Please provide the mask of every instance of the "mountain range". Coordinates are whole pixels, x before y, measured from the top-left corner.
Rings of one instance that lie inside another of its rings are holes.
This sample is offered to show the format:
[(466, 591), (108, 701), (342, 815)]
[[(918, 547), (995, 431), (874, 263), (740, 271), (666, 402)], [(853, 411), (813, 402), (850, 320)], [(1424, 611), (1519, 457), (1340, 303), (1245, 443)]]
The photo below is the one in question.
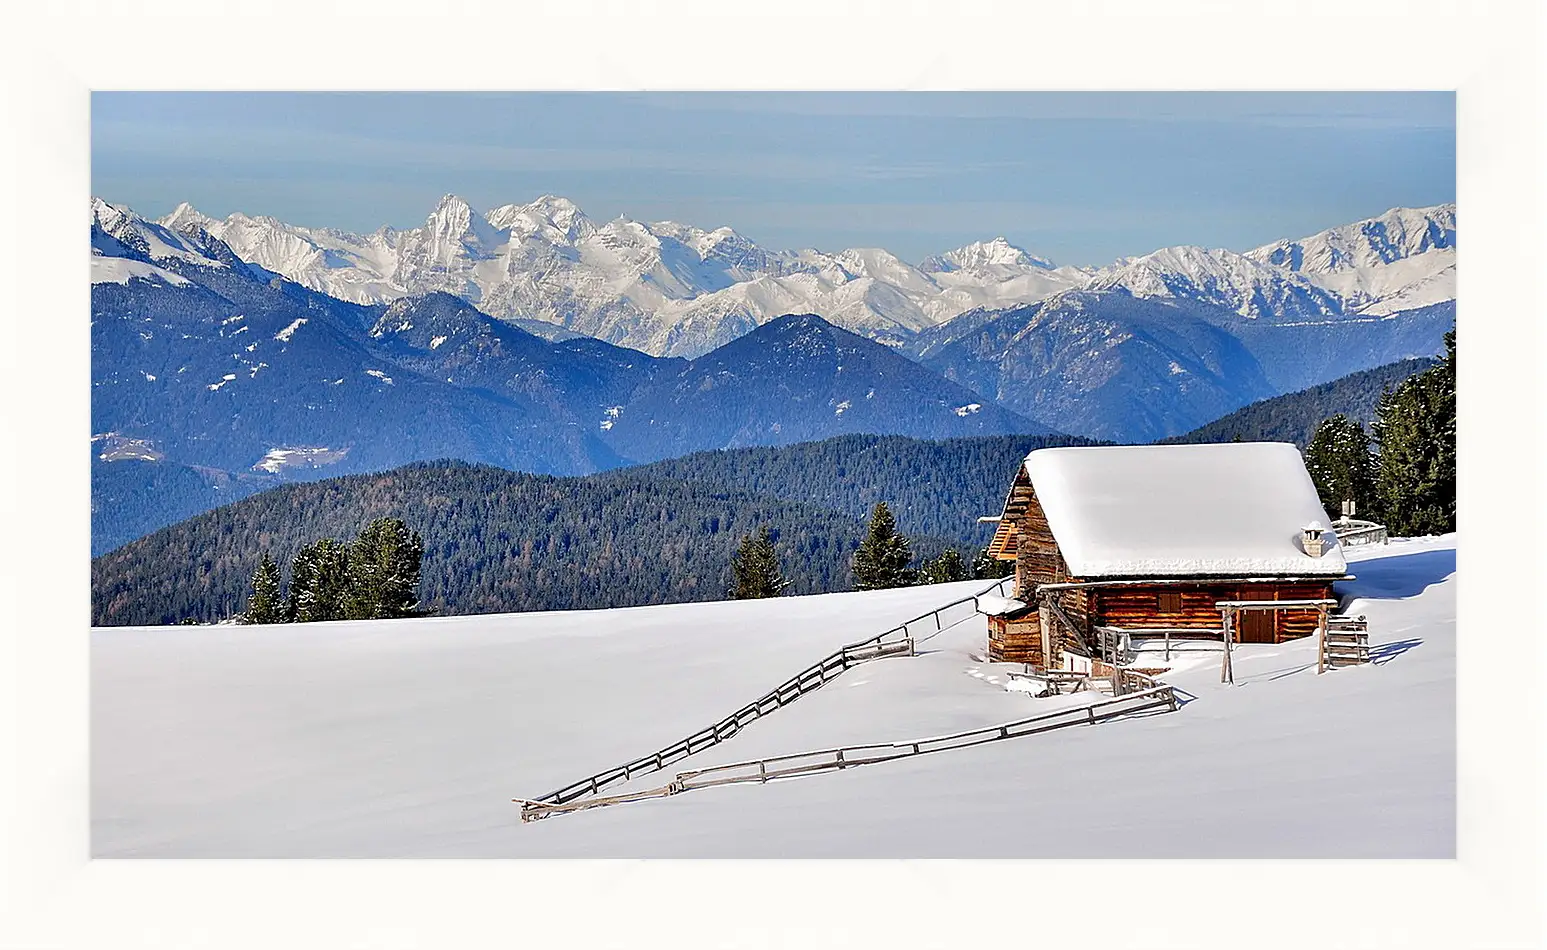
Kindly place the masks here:
[(456, 458), (538, 473), (579, 474), (705, 449), (791, 442), (857, 432), (891, 432), (936, 437), (1049, 432), (1050, 428), (994, 403), (877, 343), (810, 316), (783, 316), (696, 360), (656, 357), (580, 335), (552, 342), (491, 316), (441, 290), (374, 304), (351, 303), (307, 288), (239, 256), (219, 238), (189, 221), (158, 223), (98, 200), (92, 212), (92, 417), (101, 459), (163, 459), (232, 472), (255, 471), (291, 476), (377, 470), (421, 459)]
[(174, 231), (195, 226), (226, 242), (237, 255), (314, 290), (355, 303), (377, 303), (434, 291), (456, 294), (497, 319), (544, 322), (656, 355), (698, 356), (777, 316), (812, 312), (852, 331), (894, 344), (974, 309), (1000, 309), (1039, 301), (1065, 291), (1126, 289), (1135, 297), (1188, 299), (1217, 305), (1245, 317), (1284, 320), (1328, 319), (1357, 313), (1382, 316), (1455, 298), (1455, 206), (1403, 209), (1296, 240), (1283, 240), (1241, 253), (1187, 246), (1167, 248), (1098, 268), (1057, 265), (999, 238), (941, 253), (913, 266), (880, 248), (774, 250), (763, 248), (729, 228), (704, 229), (668, 221), (646, 224), (623, 217), (599, 225), (568, 199), (547, 194), (527, 204), (506, 204), (481, 215), (458, 196), (446, 195), (419, 228), (396, 230), (385, 226), (366, 236), (328, 228), (307, 228), (238, 213), (216, 220), (184, 204), (158, 222)]
[(314, 290), (355, 303), (378, 303), (436, 291), (455, 294), (500, 320), (541, 322), (656, 355), (698, 357), (769, 320), (789, 313), (813, 313), (870, 338), (895, 343), (968, 309), (1034, 300), (1088, 280), (1088, 269), (1055, 266), (999, 239), (938, 255), (915, 268), (883, 249), (865, 248), (835, 252), (767, 250), (725, 226), (710, 231), (669, 221), (646, 224), (623, 217), (599, 225), (566, 198), (547, 195), (527, 204), (507, 204), (480, 215), (464, 199), (447, 194), (418, 229), (381, 228), (368, 235), (291, 225), (272, 218), (233, 214), (222, 220), (206, 216), (184, 203), (157, 223), (175, 231), (196, 227), (226, 242), (238, 256)]
[(290, 478), (379, 470), (419, 459), (456, 458), (537, 473), (580, 474), (707, 449), (786, 444), (858, 432), (932, 438), (1059, 432), (1114, 441), (1149, 441), (1183, 433), (1247, 404), (1398, 360), (1436, 354), (1455, 319), (1455, 208), (1394, 209), (1381, 216), (1244, 252), (1175, 246), (1099, 268), (1061, 267), (998, 237), (909, 264), (880, 249), (766, 250), (728, 228), (706, 230), (670, 222), (592, 222), (572, 202), (551, 196), (482, 213), (448, 195), (419, 228), (358, 234), (236, 214), (217, 220), (184, 205), (157, 221), (95, 197), (91, 203), (93, 453), (101, 462), (127, 458)]

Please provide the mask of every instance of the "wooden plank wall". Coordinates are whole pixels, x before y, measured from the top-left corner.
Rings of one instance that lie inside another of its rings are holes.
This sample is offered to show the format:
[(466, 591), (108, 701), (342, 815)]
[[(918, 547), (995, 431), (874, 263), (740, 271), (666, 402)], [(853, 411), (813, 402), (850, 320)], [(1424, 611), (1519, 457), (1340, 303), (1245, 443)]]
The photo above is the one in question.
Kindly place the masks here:
[[(1222, 600), (1261, 599), (1270, 600), (1331, 598), (1332, 583), (1316, 581), (1295, 581), (1251, 584), (1199, 584), (1195, 586), (1142, 586), (1092, 589), (1094, 604), (1092, 612), (1096, 624), (1135, 628), (1219, 629), (1222, 619), (1215, 603)], [(1314, 634), (1316, 627), (1316, 611), (1281, 610), (1272, 612), (1272, 639), (1260, 642), (1278, 642)], [(1181, 608), (1180, 613), (1160, 613), (1158, 596), (1162, 591), (1180, 592)]]
[[(1044, 664), (1043, 633), (1033, 599), (1037, 585), (1070, 580), (1066, 565), (1029, 480), (1022, 470), (1017, 476), (1006, 505), (1006, 513), (1014, 519), (1014, 530), (1009, 539), (1015, 546), (1016, 578), (1015, 595), (1033, 608), (1018, 617), (990, 619), (988, 655), (991, 661), (1030, 663), (1039, 668)], [(1074, 620), (1088, 632), (1088, 599), (1083, 591), (1071, 591), (1059, 596), (1060, 603)], [(1056, 656), (1061, 644), (1056, 637), (1051, 645)]]
[(1014, 618), (990, 617), (988, 621), (988, 657), (990, 661), (1005, 662), (1032, 663), (1039, 668), (1042, 664), (1043, 651), (1040, 625), (1036, 610), (1031, 610)]
[(1037, 585), (1069, 580), (1066, 565), (1049, 526), (1044, 512), (1029, 481), (1017, 481), (1012, 496), (1012, 503), (1025, 506), (1017, 521), (1016, 541), (1017, 571), (1016, 597), (1029, 603)]

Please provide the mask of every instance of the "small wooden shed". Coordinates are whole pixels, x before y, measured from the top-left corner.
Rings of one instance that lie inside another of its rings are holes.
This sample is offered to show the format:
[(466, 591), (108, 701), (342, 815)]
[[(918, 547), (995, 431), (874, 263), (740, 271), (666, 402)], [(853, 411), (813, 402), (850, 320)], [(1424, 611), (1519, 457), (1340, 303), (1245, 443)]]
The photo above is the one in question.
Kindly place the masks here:
[[(1325, 601), (1348, 569), (1335, 535), (1321, 524), (1325, 514), (1297, 447), (1286, 443), (1231, 443), (1196, 445), (1057, 448), (1032, 452), (1017, 470), (988, 554), (1016, 565), (1014, 596), (989, 608), (988, 658), (1059, 670), (1078, 664), (1070, 656), (1103, 654), (1102, 640), (1119, 630), (1134, 636), (1221, 636), (1221, 602)], [(1247, 610), (1240, 614), (1235, 642), (1273, 643), (1314, 633), (1319, 622), (1316, 608)]]

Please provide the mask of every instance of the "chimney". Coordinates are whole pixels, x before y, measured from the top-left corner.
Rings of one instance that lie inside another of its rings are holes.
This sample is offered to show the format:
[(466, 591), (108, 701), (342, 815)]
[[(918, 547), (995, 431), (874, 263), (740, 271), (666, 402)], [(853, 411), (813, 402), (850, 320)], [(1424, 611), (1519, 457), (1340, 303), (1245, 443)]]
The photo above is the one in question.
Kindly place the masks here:
[(1321, 557), (1325, 551), (1324, 528), (1320, 521), (1316, 519), (1302, 529), (1302, 542), (1305, 552), (1312, 557)]

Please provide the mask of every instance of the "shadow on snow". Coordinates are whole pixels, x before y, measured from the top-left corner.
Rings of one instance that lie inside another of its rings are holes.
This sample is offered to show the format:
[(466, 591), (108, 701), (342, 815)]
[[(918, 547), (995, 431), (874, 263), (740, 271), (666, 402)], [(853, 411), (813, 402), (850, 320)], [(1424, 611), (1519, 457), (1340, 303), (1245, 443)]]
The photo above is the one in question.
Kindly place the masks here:
[(1456, 549), (1445, 549), (1404, 554), (1355, 562), (1349, 565), (1350, 572), (1356, 574), (1357, 580), (1337, 583), (1335, 590), (1345, 598), (1360, 597), (1386, 599), (1400, 599), (1415, 596), (1454, 574), (1456, 570)]

